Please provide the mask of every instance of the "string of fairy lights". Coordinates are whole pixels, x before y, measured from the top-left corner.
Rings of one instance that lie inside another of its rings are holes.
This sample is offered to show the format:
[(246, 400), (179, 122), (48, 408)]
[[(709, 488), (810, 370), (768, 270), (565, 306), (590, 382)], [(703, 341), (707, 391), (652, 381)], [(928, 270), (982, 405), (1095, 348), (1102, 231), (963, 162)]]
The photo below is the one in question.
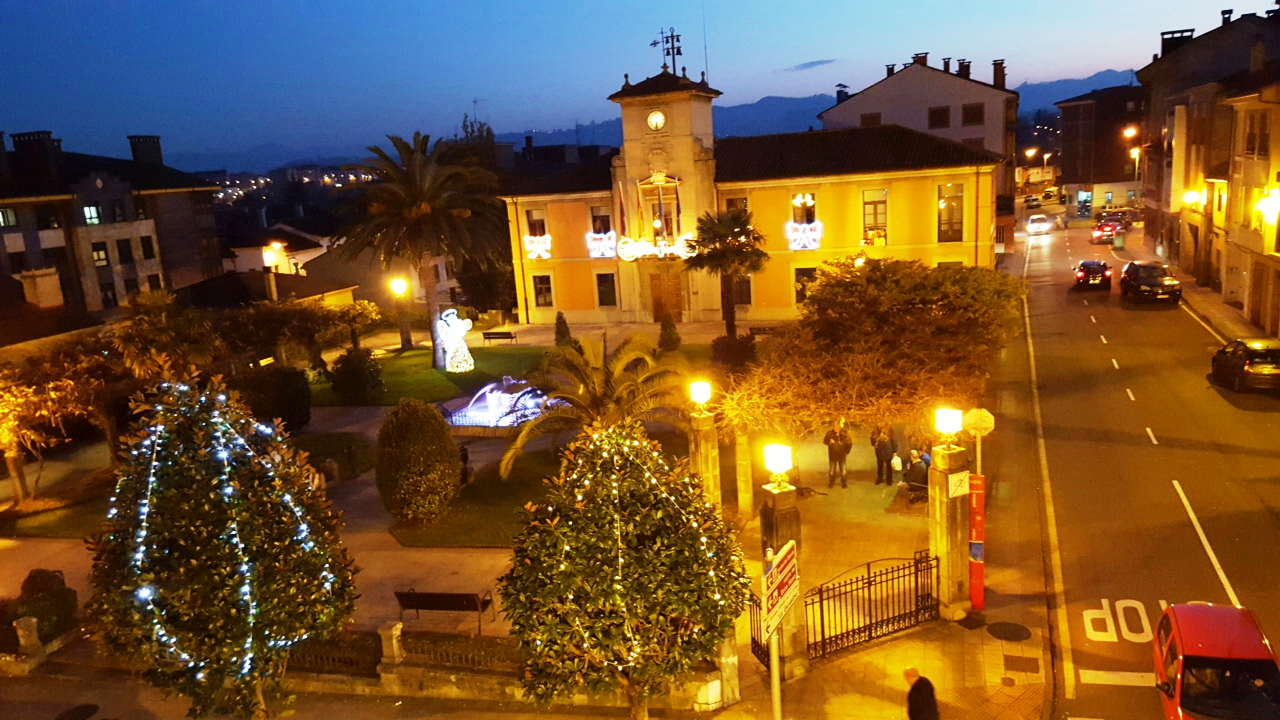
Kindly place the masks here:
[[(631, 628), (631, 615), (621, 594), (621, 583), (624, 564), (619, 486), (617, 468), (619, 460), (637, 463), (651, 458), (643, 458), (638, 454), (651, 446), (649, 442), (629, 437), (616, 441), (612, 436), (621, 431), (617, 427), (591, 434), (591, 441), (603, 444), (604, 459), (613, 465), (610, 495), (613, 503), (616, 571), (614, 577), (615, 600), (620, 606), (624, 632), (631, 645), (627, 662), (619, 662), (606, 659), (602, 662), (620, 669), (635, 666), (638, 653), (636, 640)], [(684, 506), (668, 493), (667, 489), (650, 470), (645, 469), (645, 478), (681, 519), (695, 529), (699, 527), (698, 521), (686, 512)], [(580, 465), (568, 478), (572, 481), (581, 480), (581, 486), (569, 488), (579, 503), (584, 502), (584, 492), (591, 492), (591, 472), (584, 472)], [(700, 534), (700, 547), (710, 565), (715, 563), (715, 552), (708, 544), (706, 534)], [(652, 458), (665, 474), (670, 472), (670, 467), (657, 450), (648, 450)], [(563, 571), (566, 566), (565, 560), (571, 548), (564, 535), (559, 567)], [(573, 623), (581, 635), (584, 650), (589, 642), (589, 636), (576, 618)], [(681, 481), (694, 488), (699, 485), (692, 475), (685, 473)], [(713, 598), (722, 606), (726, 602), (718, 591)], [(708, 578), (716, 578), (714, 567), (708, 569)], [(715, 506), (704, 496), (704, 502), (710, 509)], [(694, 626), (693, 632), (699, 632), (700, 628)], [(610, 443), (621, 447), (609, 448)], [(548, 506), (549, 511), (554, 512), (554, 507)], [(573, 601), (573, 595), (569, 594), (568, 599)]]
[[(276, 468), (269, 457), (255, 452), (247, 440), (223, 414), (227, 406), (227, 396), (219, 392), (214, 399), (216, 404), (210, 413), (214, 443), (214, 457), (222, 463), (217, 482), (221, 499), (232, 518), (221, 539), (236, 550), (240, 605), (245, 613), (246, 629), (241, 655), (234, 659), (241, 677), (253, 671), (255, 631), (258, 608), (254, 595), (254, 570), (249, 551), (240, 535), (237, 514), (239, 499), (231, 474), (236, 467), (233, 451), (240, 451), (250, 464), (259, 463), (269, 479), (276, 477)], [(149, 452), (145, 493), (138, 505), (138, 529), (133, 538), (134, 545), (129, 567), (138, 583), (134, 593), (150, 623), (153, 635), (171, 657), (186, 663), (199, 681), (206, 678), (205, 666), (180, 647), (178, 640), (167, 628), (161, 589), (142, 581), (140, 577), (148, 569), (150, 521), (151, 507), (161, 467), (160, 454), (168, 439), (161, 404), (156, 404), (157, 418), (140, 442), (141, 451), (137, 448), (130, 451), (134, 457)], [(295, 538), (306, 553), (318, 551), (302, 511), (291, 494), (285, 493), (281, 498), (284, 507), (292, 512), (299, 525)], [(159, 385), (162, 392), (175, 393), (189, 403), (195, 392), (186, 383), (165, 383)], [(306, 638), (306, 632), (289, 637), (267, 637), (264, 641), (269, 648), (283, 648)], [(241, 424), (250, 425), (260, 434), (278, 441), (285, 440), (271, 426), (241, 419)], [(117, 499), (122, 494), (125, 478), (123, 473), (110, 500), (107, 517), (113, 519), (118, 515)], [(326, 556), (322, 564), (321, 578), (326, 592), (331, 591), (336, 580)], [(203, 405), (210, 400), (203, 392), (197, 401)], [(188, 403), (188, 414), (195, 409)]]

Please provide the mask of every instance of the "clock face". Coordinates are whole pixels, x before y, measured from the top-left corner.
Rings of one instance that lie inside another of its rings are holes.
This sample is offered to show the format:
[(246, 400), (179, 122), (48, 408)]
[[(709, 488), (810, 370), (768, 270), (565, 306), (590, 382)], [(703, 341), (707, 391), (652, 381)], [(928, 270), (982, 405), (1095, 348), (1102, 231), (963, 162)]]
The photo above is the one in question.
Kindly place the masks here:
[(652, 110), (647, 117), (647, 124), (650, 129), (655, 131), (660, 130), (665, 126), (666, 119), (664, 113), (659, 110)]

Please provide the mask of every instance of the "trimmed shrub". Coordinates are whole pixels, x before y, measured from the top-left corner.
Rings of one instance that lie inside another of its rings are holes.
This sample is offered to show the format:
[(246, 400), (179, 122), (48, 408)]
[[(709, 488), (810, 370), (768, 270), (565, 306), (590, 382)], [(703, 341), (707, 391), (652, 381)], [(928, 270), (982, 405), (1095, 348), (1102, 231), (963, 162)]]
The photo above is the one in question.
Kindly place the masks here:
[(0, 615), (9, 615), (7, 624), (11, 624), (14, 619), (30, 616), (37, 619), (38, 634), (42, 642), (48, 642), (72, 629), (75, 625), (77, 612), (79, 607), (77, 593), (66, 585), (61, 571), (41, 569), (33, 569), (24, 580), (20, 596), (9, 604), (8, 612)]
[(580, 352), (582, 351), (582, 346), (572, 335), (568, 324), (563, 312), (557, 312), (555, 323), (555, 346), (562, 347), (572, 348)]
[(307, 374), (304, 370), (272, 364), (264, 367), (251, 369), (227, 380), (227, 387), (238, 392), (254, 417), (263, 422), (270, 422), (277, 418), (283, 421), (288, 429), (295, 432), (306, 426), (311, 418), (311, 396)]
[(347, 350), (334, 361), (331, 374), (331, 380), (334, 391), (344, 403), (356, 405), (375, 403), (380, 397), (383, 389), (382, 376), (380, 364), (372, 355), (372, 351), (366, 348)]
[(449, 426), (434, 405), (413, 399), (404, 399), (387, 416), (379, 432), (376, 465), (376, 484), (385, 509), (401, 522), (423, 525), (431, 523), (443, 514), (457, 495), (460, 487), (462, 467), (459, 450), (449, 432)]
[(678, 331), (676, 323), (672, 314), (670, 312), (662, 314), (660, 332), (658, 342), (658, 349), (662, 352), (672, 352), (678, 350), (682, 341)]
[(733, 338), (726, 335), (715, 338), (711, 345), (712, 361), (733, 370), (743, 370), (748, 364), (756, 362), (756, 352), (753, 335), (743, 335)]

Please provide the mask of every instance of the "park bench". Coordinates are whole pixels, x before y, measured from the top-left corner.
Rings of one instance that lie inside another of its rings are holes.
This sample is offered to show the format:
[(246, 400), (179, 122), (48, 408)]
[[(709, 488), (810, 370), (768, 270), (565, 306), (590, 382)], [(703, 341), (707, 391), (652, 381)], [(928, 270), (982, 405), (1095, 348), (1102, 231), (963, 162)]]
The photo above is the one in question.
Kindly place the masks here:
[(482, 632), (482, 622), (483, 612), (489, 609), (492, 613), (492, 619), (496, 621), (496, 611), (493, 607), (492, 593), (487, 590), (483, 593), (461, 593), (417, 592), (412, 587), (405, 591), (394, 591), (400, 608), (400, 620), (402, 621), (405, 610), (414, 610), (418, 618), (421, 611), (477, 612), (478, 635)]
[(507, 340), (513, 344), (516, 340), (516, 333), (509, 331), (483, 331), (482, 334), (484, 342), (487, 346), (489, 342), (496, 340)]
[(755, 335), (767, 335), (773, 333), (778, 329), (774, 327), (764, 326), (753, 326), (749, 328), (750, 334)]

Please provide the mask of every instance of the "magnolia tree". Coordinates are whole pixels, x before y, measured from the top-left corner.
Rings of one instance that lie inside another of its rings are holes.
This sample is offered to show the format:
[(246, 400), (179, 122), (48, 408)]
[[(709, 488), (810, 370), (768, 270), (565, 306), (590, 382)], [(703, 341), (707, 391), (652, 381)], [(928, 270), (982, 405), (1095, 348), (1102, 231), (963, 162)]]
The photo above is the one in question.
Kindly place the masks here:
[(135, 405), (142, 418), (127, 443), (103, 533), (96, 541), (89, 609), (107, 649), (134, 659), (152, 685), (190, 697), (193, 717), (213, 713), (265, 714), (263, 689), (280, 679), (291, 645), (305, 638), (334, 633), (352, 613), (355, 594), (352, 564), (338, 538), (339, 518), (313, 484), (304, 454), (292, 451), (283, 432), (255, 421), (216, 377), (209, 382), (167, 381)]
[(562, 473), (546, 481), (551, 491), (544, 504), (525, 506), (526, 527), (516, 539), (512, 569), (499, 581), (503, 604), (514, 634), (526, 652), (525, 689), (535, 701), (543, 702), (580, 692), (623, 691), (629, 699), (633, 718), (647, 718), (647, 698), (713, 655), (718, 644), (733, 633), (734, 621), (743, 611), (750, 585), (744, 558), (732, 529), (723, 521), (683, 462), (670, 465), (637, 421), (627, 421), (614, 426), (592, 425), (567, 448)]

